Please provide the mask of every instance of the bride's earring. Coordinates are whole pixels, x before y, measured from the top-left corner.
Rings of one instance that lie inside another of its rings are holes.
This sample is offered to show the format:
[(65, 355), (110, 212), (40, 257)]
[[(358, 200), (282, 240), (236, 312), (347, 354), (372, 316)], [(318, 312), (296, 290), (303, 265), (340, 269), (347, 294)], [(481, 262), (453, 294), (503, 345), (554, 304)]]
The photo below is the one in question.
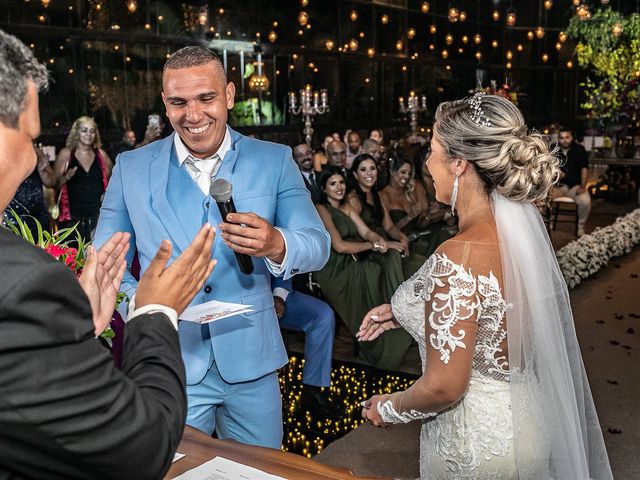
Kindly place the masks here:
[(452, 191), (450, 204), (451, 206), (451, 211), (452, 215), (455, 215), (455, 207), (457, 199), (459, 184), (459, 176), (457, 173), (453, 185), (453, 189)]

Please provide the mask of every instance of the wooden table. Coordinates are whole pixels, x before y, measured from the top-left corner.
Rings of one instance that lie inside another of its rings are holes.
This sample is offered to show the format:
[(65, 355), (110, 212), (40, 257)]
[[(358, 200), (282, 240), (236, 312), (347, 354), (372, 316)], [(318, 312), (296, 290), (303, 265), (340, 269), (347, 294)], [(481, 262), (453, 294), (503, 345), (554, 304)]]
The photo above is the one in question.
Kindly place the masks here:
[(243, 444), (232, 440), (218, 440), (192, 427), (187, 425), (177, 451), (187, 455), (173, 463), (164, 480), (169, 480), (218, 456), (259, 469), (263, 471), (289, 479), (296, 480), (373, 480), (373, 477), (358, 477), (352, 474), (350, 470), (323, 465), (301, 456), (277, 450)]

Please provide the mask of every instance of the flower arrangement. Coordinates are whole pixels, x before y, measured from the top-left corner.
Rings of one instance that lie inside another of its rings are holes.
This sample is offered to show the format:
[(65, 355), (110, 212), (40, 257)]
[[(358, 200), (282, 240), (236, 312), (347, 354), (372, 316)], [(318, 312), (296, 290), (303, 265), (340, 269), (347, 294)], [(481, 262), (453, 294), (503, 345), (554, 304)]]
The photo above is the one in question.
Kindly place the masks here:
[[(55, 234), (44, 229), (38, 220), (32, 217), (36, 226), (36, 232), (33, 232), (14, 210), (10, 209), (5, 222), (5, 227), (28, 242), (42, 249), (58, 261), (68, 266), (78, 278), (81, 274), (86, 259), (85, 253), (89, 243), (84, 240), (75, 226), (58, 230)], [(100, 336), (110, 344), (115, 336), (113, 329), (109, 325)], [(119, 292), (115, 308), (127, 298), (125, 293)], [(75, 239), (77, 247), (69, 245), (71, 239)]]
[(612, 224), (603, 228), (597, 228), (591, 233), (571, 242), (556, 252), (557, 257), (560, 268), (569, 288), (573, 288), (587, 278), (606, 266), (611, 259), (630, 252), (633, 247), (640, 243), (640, 208), (619, 218)]

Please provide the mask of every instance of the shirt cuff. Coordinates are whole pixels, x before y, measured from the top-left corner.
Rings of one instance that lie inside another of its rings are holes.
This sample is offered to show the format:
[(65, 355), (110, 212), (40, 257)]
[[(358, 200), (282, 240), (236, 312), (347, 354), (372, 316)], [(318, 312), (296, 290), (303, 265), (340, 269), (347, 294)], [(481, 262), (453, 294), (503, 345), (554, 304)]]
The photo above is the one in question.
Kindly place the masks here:
[(143, 314), (150, 313), (162, 313), (167, 316), (176, 330), (178, 329), (178, 316), (176, 311), (172, 308), (165, 305), (155, 304), (149, 304), (139, 308), (135, 309), (135, 293), (129, 303), (129, 313), (127, 317), (127, 322), (131, 321), (134, 318)]
[(282, 263), (279, 264), (273, 261), (266, 257), (264, 257), (267, 266), (271, 272), (274, 276), (278, 277), (282, 276), (286, 269), (287, 262), (288, 258), (288, 251), (289, 251), (286, 237), (281, 229), (277, 227), (273, 227), (279, 231), (283, 238), (285, 246), (285, 254)]
[(272, 293), (274, 297), (278, 297), (282, 299), (285, 303), (290, 292), (286, 289), (281, 287), (277, 287), (275, 288), (274, 288)]

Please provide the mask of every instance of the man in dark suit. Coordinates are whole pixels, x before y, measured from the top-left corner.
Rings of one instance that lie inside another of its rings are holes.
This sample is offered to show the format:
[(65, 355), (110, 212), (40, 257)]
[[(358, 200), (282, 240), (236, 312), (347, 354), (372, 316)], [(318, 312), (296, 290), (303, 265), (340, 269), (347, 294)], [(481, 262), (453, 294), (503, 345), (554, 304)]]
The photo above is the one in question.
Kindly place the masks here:
[[(96, 338), (108, 325), (124, 270), (129, 234), (115, 233), (99, 251), (89, 246), (89, 256), (79, 279), (64, 265), (12, 233), (0, 228), (0, 450), (0, 479), (44, 478), (51, 479), (132, 479), (161, 478), (168, 469), (182, 433), (186, 412), (185, 375), (177, 334), (177, 315), (185, 308), (212, 270), (211, 251), (214, 235), (211, 227), (205, 226), (188, 249), (170, 267), (165, 268), (173, 246), (165, 240), (140, 283), (127, 326), (122, 371), (116, 369), (109, 353)], [(32, 143), (39, 133), (38, 91), (47, 86), (47, 70), (20, 41), (0, 30), (0, 216), (20, 184), (36, 167), (36, 156)]]
[(293, 157), (302, 175), (305, 185), (309, 191), (313, 202), (315, 205), (321, 201), (321, 193), (318, 182), (317, 174), (313, 168), (313, 152), (310, 146), (304, 143), (293, 146)]

